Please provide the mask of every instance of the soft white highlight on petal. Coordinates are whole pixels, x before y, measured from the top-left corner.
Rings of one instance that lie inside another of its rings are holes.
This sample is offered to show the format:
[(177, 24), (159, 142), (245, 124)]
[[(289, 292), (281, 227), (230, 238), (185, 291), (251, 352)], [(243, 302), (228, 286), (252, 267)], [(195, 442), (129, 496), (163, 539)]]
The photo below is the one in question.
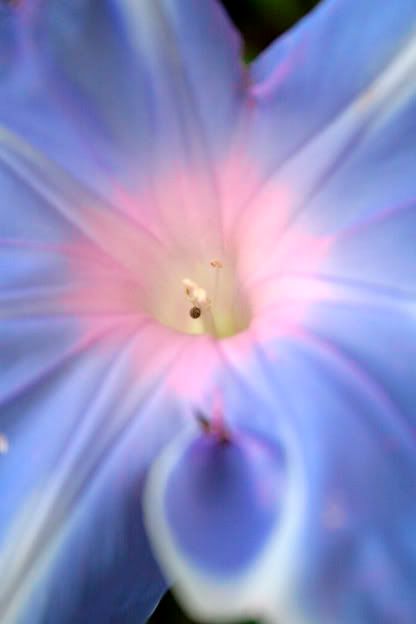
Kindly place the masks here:
[(159, 558), (179, 597), (193, 614), (206, 622), (213, 618), (234, 619), (238, 617), (256, 616), (261, 615), (274, 622), (280, 619), (293, 624), (302, 622), (296, 612), (296, 605), (292, 603), (292, 593), (297, 567), (297, 538), (303, 515), (304, 481), (299, 458), (290, 440), (285, 440), (285, 450), (288, 455), (289, 475), (287, 496), (280, 520), (271, 536), (248, 569), (227, 579), (211, 576), (191, 564), (175, 546), (164, 512), (164, 497), (166, 482), (170, 472), (178, 459), (198, 432), (192, 427), (172, 441), (152, 466), (145, 489), (144, 506), (146, 526)]
[(390, 63), (371, 85), (365, 90), (355, 102), (355, 106), (361, 109), (363, 113), (371, 110), (375, 111), (379, 107), (384, 104), (387, 112), (392, 112), (414, 93), (416, 85), (416, 28), (409, 39), (397, 53)]

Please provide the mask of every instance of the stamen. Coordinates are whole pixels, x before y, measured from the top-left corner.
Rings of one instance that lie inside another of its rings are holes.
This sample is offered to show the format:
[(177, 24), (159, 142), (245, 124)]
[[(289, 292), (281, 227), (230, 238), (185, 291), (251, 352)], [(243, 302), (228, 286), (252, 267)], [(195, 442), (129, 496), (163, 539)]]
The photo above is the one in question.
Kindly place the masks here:
[(215, 307), (216, 305), (218, 300), (219, 284), (220, 275), (220, 271), (223, 267), (223, 263), (219, 260), (217, 259), (213, 259), (210, 263), (211, 267), (215, 269), (215, 279), (214, 284), (213, 299), (213, 303)]
[(186, 296), (192, 305), (189, 314), (192, 319), (201, 319), (204, 325), (205, 332), (218, 337), (218, 329), (216, 325), (214, 313), (216, 309), (216, 305), (218, 301), (219, 289), (219, 272), (223, 267), (223, 263), (217, 259), (213, 259), (210, 263), (211, 267), (215, 269), (215, 279), (213, 291), (214, 297), (213, 302), (208, 296), (207, 290), (191, 279), (187, 278), (181, 279), (183, 284)]

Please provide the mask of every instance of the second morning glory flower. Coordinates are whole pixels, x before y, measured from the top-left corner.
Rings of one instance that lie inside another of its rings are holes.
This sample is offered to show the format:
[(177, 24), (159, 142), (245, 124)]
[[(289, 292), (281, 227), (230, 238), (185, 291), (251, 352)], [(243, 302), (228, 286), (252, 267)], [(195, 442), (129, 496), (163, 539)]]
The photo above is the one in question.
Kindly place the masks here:
[(327, 0), (248, 67), (242, 64), (240, 40), (217, 2), (209, 0), (26, 1), (0, 9), (0, 617), (2, 624), (144, 623), (169, 584), (186, 609), (203, 619), (255, 616), (274, 623), (411, 624), (415, 617), (416, 531), (415, 425), (416, 383), (416, 215), (415, 211), (416, 11), (415, 1)]

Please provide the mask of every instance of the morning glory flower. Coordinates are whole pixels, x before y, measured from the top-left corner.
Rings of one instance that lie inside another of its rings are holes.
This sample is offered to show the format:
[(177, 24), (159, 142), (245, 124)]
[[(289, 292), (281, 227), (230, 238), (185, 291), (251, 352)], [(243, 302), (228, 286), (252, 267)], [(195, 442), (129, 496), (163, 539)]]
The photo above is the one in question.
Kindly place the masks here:
[(416, 459), (415, 446), (416, 364), (416, 5), (414, 0), (327, 0), (247, 67), (243, 64), (239, 37), (215, 0), (23, 0), (0, 8), (0, 619), (3, 624), (144, 623), (170, 584), (184, 607), (199, 619), (258, 617), (267, 622), (338, 624), (411, 624), (416, 616)]

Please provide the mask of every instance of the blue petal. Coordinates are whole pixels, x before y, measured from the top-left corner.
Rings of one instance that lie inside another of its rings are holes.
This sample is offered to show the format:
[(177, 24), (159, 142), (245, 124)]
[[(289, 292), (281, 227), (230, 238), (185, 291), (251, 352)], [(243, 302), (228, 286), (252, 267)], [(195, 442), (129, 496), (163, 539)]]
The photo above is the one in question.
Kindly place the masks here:
[[(0, 213), (0, 298), (1, 302), (0, 347), (0, 434), (7, 440), (8, 451), (0, 455), (3, 503), (0, 508), (1, 559), (0, 620), (27, 623), (108, 621), (114, 617), (120, 622), (144, 621), (167, 586), (151, 554), (141, 520), (140, 503), (143, 476), (152, 457), (179, 426), (174, 403), (167, 405), (155, 380), (152, 386), (144, 382), (144, 370), (156, 351), (158, 359), (157, 371), (162, 375), (172, 356), (163, 357), (163, 345), (156, 339), (147, 340), (153, 329), (143, 329), (142, 315), (117, 314), (106, 307), (80, 309), (87, 292), (96, 292), (100, 277), (106, 282), (123, 279), (120, 273), (114, 273), (106, 253), (106, 246), (89, 220), (91, 206), (101, 217), (122, 218), (110, 206), (9, 130), (0, 131), (2, 206)], [(71, 310), (62, 306), (62, 297), (75, 288), (84, 288), (84, 295)], [(158, 420), (168, 414), (166, 426)]]
[[(80, 241), (94, 239), (93, 247), (100, 245), (93, 228), (84, 228), (88, 209), (77, 211), (84, 202), (71, 204), (68, 197), (81, 198), (82, 188), (57, 168), (51, 177), (35, 160), (19, 158), (7, 142), (2, 145), (2, 156), (7, 155), (11, 166), (1, 170), (4, 198), (14, 209), (1, 211), (0, 257), (3, 270), (0, 274), (1, 305), (0, 346), (0, 434), (7, 439), (8, 452), (0, 456), (3, 503), (0, 509), (1, 575), (4, 580), (0, 590), (1, 620), (36, 623), (61, 622), (105, 620), (114, 616), (119, 622), (144, 621), (166, 587), (158, 568), (151, 555), (140, 517), (141, 481), (150, 458), (179, 426), (172, 401), (167, 409), (157, 387), (146, 387), (143, 377), (146, 366), (157, 352), (160, 375), (168, 364), (159, 340), (151, 338), (152, 328), (142, 328), (142, 315), (114, 314), (107, 306), (82, 310), (79, 298), (73, 309), (62, 309), (62, 294), (83, 286), (85, 295), (96, 289), (100, 276), (107, 282), (122, 276), (113, 273), (104, 255), (83, 255)], [(143, 419), (143, 405), (152, 420)], [(134, 370), (141, 379), (133, 383)], [(166, 426), (158, 421), (168, 415)]]
[[(375, 10), (372, 1), (356, 5), (341, 1), (324, 4), (260, 60), (254, 72), (271, 71), (273, 62), (278, 62), (275, 71), (279, 74), (279, 53), (283, 65), (288, 62), (289, 72), (270, 91), (259, 96), (259, 120), (264, 113), (263, 123), (272, 123), (268, 116), (277, 112), (276, 106), (283, 107), (288, 118), (299, 121), (299, 132), (304, 132), (304, 139), (294, 142), (286, 154), (274, 152), (276, 159), (267, 186), (287, 189), (290, 199), (286, 218), (280, 231), (276, 233), (281, 246), (303, 234), (329, 245), (319, 265), (293, 271), (288, 267), (284, 278), (298, 293), (316, 291), (315, 300), (333, 300), (335, 309), (350, 309), (354, 330), (344, 326), (344, 337), (363, 341), (363, 366), (366, 367), (366, 329), (359, 330), (361, 318), (374, 318), (375, 328), (383, 317), (383, 328), (377, 336), (380, 345), (384, 345), (390, 331), (386, 318), (406, 319), (404, 332), (412, 336), (416, 290), (415, 204), (416, 188), (414, 165), (416, 161), (415, 134), (415, 97), (416, 41), (414, 36), (416, 16), (414, 3), (400, 2), (401, 10), (387, 6), (372, 19), (370, 32), (355, 30), (359, 15)], [(307, 87), (315, 71), (317, 84), (326, 97), (315, 99), (302, 115), (289, 95)], [(318, 51), (324, 56), (323, 46), (333, 33), (333, 52), (323, 65), (316, 62)], [(387, 369), (391, 364), (387, 353), (378, 356)], [(345, 67), (346, 77), (339, 79), (331, 72), (340, 71), (339, 67)], [(373, 38), (384, 33), (379, 45), (375, 47)], [(282, 126), (282, 150), (285, 146), (286, 129)], [(410, 362), (407, 348), (403, 353), (403, 362)], [(389, 382), (387, 372), (381, 382), (388, 387)], [(348, 47), (353, 31), (357, 40)], [(406, 347), (404, 339), (397, 347), (399, 351)], [(359, 57), (367, 49), (369, 58)], [(266, 267), (264, 274), (274, 279)], [(304, 50), (309, 50), (310, 55), (303, 57)], [(327, 112), (325, 103), (334, 108)], [(338, 336), (342, 337), (341, 323)]]
[(13, 12), (10, 7), (8, 7), (2, 4), (0, 7), (0, 78), (3, 84), (5, 83), (10, 74), (10, 70), (13, 66), (17, 53), (18, 47), (17, 38), (17, 27)]
[[(143, 475), (153, 456), (180, 426), (177, 409), (156, 384), (132, 383), (132, 368), (142, 350), (143, 334), (136, 326), (115, 325), (88, 345), (66, 347), (76, 329), (73, 320), (59, 323), (50, 319), (46, 322), (31, 322), (29, 328), (20, 320), (21, 333), (6, 338), (6, 332), (13, 329), (9, 323), (0, 331), (1, 352), (14, 366), (8, 372), (8, 386), (2, 389), (0, 412), (0, 430), (7, 438), (10, 450), (0, 457), (3, 499), (0, 514), (1, 558), (2, 582), (0, 592), (1, 620), (36, 623), (71, 622), (109, 621), (114, 618), (121, 622), (144, 621), (166, 587), (151, 554), (141, 521), (140, 502)], [(23, 383), (12, 388), (9, 380), (14, 376)], [(26, 347), (21, 354), (23, 338)]]
[[(414, 141), (416, 110), (414, 94), (415, 85), (407, 81), (378, 100), (377, 87), (374, 87), (374, 108), (365, 113), (366, 123), (357, 122), (362, 113), (354, 110), (341, 119), (283, 168), (278, 177), (289, 182), (298, 179), (301, 190), (295, 201), (290, 225), (303, 231), (307, 228), (311, 234), (332, 238), (334, 258), (330, 255), (328, 264), (333, 272), (348, 270), (344, 248), (354, 244), (368, 258), (373, 253), (372, 265), (378, 268), (380, 280), (386, 279), (391, 284), (393, 276), (383, 261), (389, 244), (389, 258), (392, 265), (398, 264), (403, 253), (402, 267), (408, 272), (413, 264), (408, 254), (412, 253), (413, 245), (406, 238), (411, 233), (416, 193), (416, 184), (413, 172), (416, 153)], [(383, 237), (386, 247), (383, 254), (378, 253)], [(401, 284), (400, 271), (396, 270), (397, 284)], [(361, 268), (366, 271), (366, 262), (361, 262)], [(416, 46), (411, 54), (416, 58)], [(301, 176), (301, 171), (306, 169), (306, 173)], [(381, 94), (382, 80), (379, 86)]]
[(247, 437), (224, 442), (213, 436), (201, 436), (191, 444), (172, 471), (166, 484), (166, 517), (179, 549), (203, 569), (224, 576), (241, 572), (258, 554), (266, 542), (279, 517), (284, 487), (284, 462), (278, 449), (268, 448), (265, 444)]
[[(414, 301), (396, 296), (377, 296), (363, 285), (361, 290), (348, 290), (340, 283), (333, 300), (312, 303), (299, 326), (280, 328), (281, 338), (265, 340), (252, 355), (251, 363), (236, 357), (228, 361), (230, 366), (218, 383), (225, 395), (227, 424), (232, 428), (255, 431), (271, 440), (278, 440), (287, 455), (287, 483), (301, 494), (299, 506), (288, 511), (286, 501), (282, 500), (282, 516), (287, 513), (297, 520), (290, 539), (286, 539), (287, 550), (284, 559), (278, 552), (278, 539), (268, 550), (275, 548), (275, 557), (264, 576), (259, 572), (252, 584), (265, 584), (271, 576), (274, 581), (274, 619), (280, 621), (315, 621), (326, 623), (411, 622), (416, 610), (413, 582), (416, 572), (416, 533), (413, 526), (416, 509), (416, 422), (414, 406), (416, 399), (416, 319)], [(218, 578), (218, 591), (223, 601), (232, 603), (233, 590)], [(282, 574), (291, 581), (282, 592)], [(197, 578), (195, 585), (201, 593), (205, 585)], [(210, 595), (212, 616), (217, 595)], [(224, 345), (226, 355), (232, 351)], [(295, 467), (299, 476), (292, 477)]]
[(269, 381), (269, 400), (276, 403), (276, 422), (284, 420), (292, 432), (302, 463), (306, 499), (301, 526), (296, 538), (299, 569), (292, 597), (301, 608), (304, 617), (316, 618), (320, 622), (364, 623), (372, 622), (411, 621), (416, 608), (412, 585), (416, 572), (416, 536), (412, 522), (416, 512), (415, 493), (416, 446), (414, 434), (415, 421), (414, 406), (416, 381), (414, 363), (416, 355), (414, 315), (394, 311), (338, 304), (317, 305), (302, 328), (268, 347), (248, 377), (263, 374)]
[[(1, 36), (0, 53), (0, 119), (1, 139), (3, 143), (3, 129), (15, 130), (17, 135), (24, 136), (31, 144), (41, 148), (44, 152), (63, 165), (80, 179), (88, 180), (94, 186), (99, 171), (89, 156), (88, 142), (91, 138), (91, 133), (86, 137), (82, 137), (75, 127), (71, 115), (65, 114), (57, 102), (56, 97), (48, 87), (45, 72), (39, 65), (37, 52), (23, 35), (21, 26), (22, 16), (29, 9), (26, 4), (13, 5), (0, 9), (0, 32)], [(100, 182), (104, 189), (103, 176)]]
[[(156, 163), (164, 163), (168, 150), (170, 162), (174, 159), (189, 164), (189, 158), (205, 163), (227, 146), (241, 103), (244, 82), (239, 40), (221, 8), (214, 2), (197, 3), (193, 0), (131, 3), (126, 0), (119, 2), (107, 0), (99, 5), (91, 1), (67, 3), (50, 0), (34, 11), (29, 22), (32, 43), (41, 75), (40, 97), (49, 102), (59, 102), (62, 111), (73, 120), (74, 130), (93, 159), (132, 184), (146, 178)], [(215, 99), (216, 105), (213, 110), (210, 97)]]
[[(401, 0), (395, 3), (385, 3), (380, 11), (374, 0), (367, 0), (357, 3), (346, 0), (329, 0), (322, 3), (287, 34), (274, 43), (252, 66), (253, 93), (258, 105), (254, 129), (261, 150), (258, 155), (265, 160), (270, 172), (314, 139), (357, 100), (363, 101), (372, 84), (394, 61), (398, 59), (414, 37), (416, 22), (416, 8), (413, 0)], [(269, 140), (274, 133), (275, 141)]]
[(332, 292), (332, 296), (339, 300), (360, 306), (386, 309), (390, 307), (399, 312), (406, 309), (410, 312), (416, 301), (416, 249), (414, 243), (416, 227), (416, 204), (412, 202), (408, 204), (401, 204), (381, 212), (375, 218), (369, 219), (339, 235), (328, 259), (318, 271), (310, 273), (309, 278), (312, 282), (328, 285)]
[[(2, 316), (37, 314), (68, 313), (68, 298), (77, 302), (70, 312), (84, 313), (83, 300), (88, 306), (95, 300), (78, 295), (93, 286), (97, 294), (101, 286), (103, 296), (100, 301), (101, 313), (110, 314), (115, 312), (141, 314), (136, 302), (131, 306), (121, 292), (129, 283), (129, 288), (140, 288), (140, 263), (144, 255), (152, 268), (159, 267), (160, 248), (157, 239), (145, 228), (95, 192), (16, 134), (6, 129), (0, 130), (0, 179), (5, 210), (0, 211), (0, 253), (4, 270), (0, 276), (2, 287)], [(117, 296), (110, 295), (112, 287), (117, 290)]]

